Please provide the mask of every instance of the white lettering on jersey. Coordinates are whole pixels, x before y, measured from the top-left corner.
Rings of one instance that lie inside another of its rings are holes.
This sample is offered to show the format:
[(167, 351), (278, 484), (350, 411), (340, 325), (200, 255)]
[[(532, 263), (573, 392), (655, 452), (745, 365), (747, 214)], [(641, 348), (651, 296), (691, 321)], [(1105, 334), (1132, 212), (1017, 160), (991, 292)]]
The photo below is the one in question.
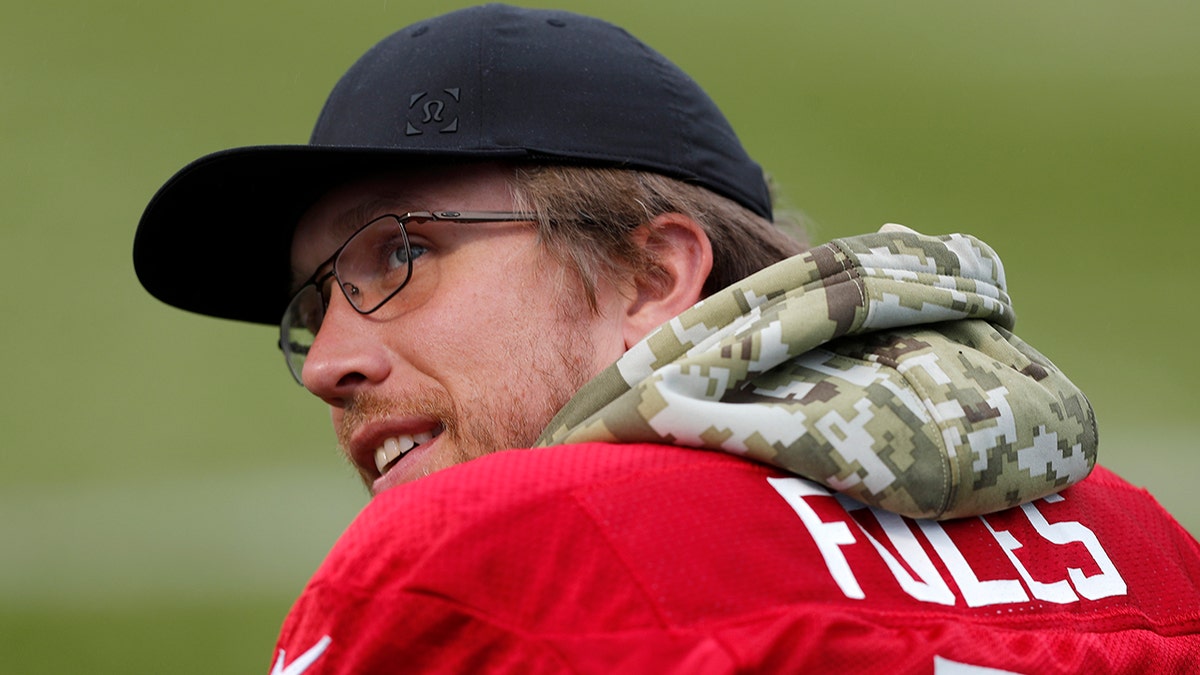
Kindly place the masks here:
[[(1077, 542), (1083, 544), (1100, 569), (1100, 573), (1090, 576), (1085, 576), (1080, 568), (1068, 568), (1068, 575), (1078, 593), (1089, 600), (1093, 600), (1127, 594), (1127, 585), (1095, 535), (1090, 529), (1077, 522), (1071, 521), (1050, 524), (1045, 518), (1032, 504), (1024, 504), (1021, 508), (1038, 533), (1050, 542), (1061, 545)], [(1062, 501), (1064, 497), (1056, 494), (1046, 498), (1048, 502)]]
[(332, 641), (331, 637), (327, 635), (322, 638), (312, 647), (298, 657), (292, 663), (285, 666), (286, 651), (281, 649), (270, 675), (301, 675), (321, 656)]
[[(912, 531), (901, 516), (876, 509), (871, 509), (889, 539), (899, 554), (920, 578), (916, 580), (887, 548), (863, 528), (859, 528), (882, 558), (903, 590), (917, 600), (952, 606), (955, 602), (955, 596), (937, 570)], [(840, 497), (839, 502), (849, 511), (869, 507), (850, 499)]]
[[(953, 606), (959, 598), (949, 584), (950, 579), (968, 607), (1021, 603), (1036, 599), (1060, 604), (1123, 595), (1128, 591), (1126, 584), (1092, 530), (1077, 521), (1049, 522), (1032, 502), (1020, 507), (1036, 534), (1046, 542), (1058, 546), (1081, 543), (1100, 571), (1089, 576), (1075, 566), (1064, 570), (1066, 578), (1054, 581), (1038, 581), (1015, 553), (1025, 545), (1008, 530), (997, 529), (984, 516), (979, 519), (998, 544), (1019, 578), (980, 579), (976, 571), (944, 528), (935, 521), (906, 519), (892, 513), (869, 507), (843, 495), (835, 496), (846, 518), (838, 520), (823, 521), (806, 497), (835, 497), (822, 486), (802, 478), (767, 478), (768, 482), (795, 511), (814, 540), (834, 581), (848, 599), (865, 599), (866, 595), (852, 569), (844, 548), (865, 540), (888, 568), (903, 591), (918, 601)], [(878, 523), (891, 547), (887, 546), (867, 530), (850, 512), (867, 510)], [(949, 574), (949, 579), (943, 577), (916, 534), (919, 529)], [(1051, 495), (1043, 500), (1048, 503), (1062, 502), (1062, 495)]]
[(935, 656), (934, 661), (934, 675), (1022, 675), (1015, 672), (960, 663), (939, 656)]
[(969, 607), (977, 607), (999, 604), (1016, 603), (1028, 601), (1028, 597), (1017, 579), (1000, 579), (980, 581), (958, 548), (940, 525), (936, 521), (926, 520), (915, 521), (946, 566)]
[(1058, 604), (1063, 604), (1079, 601), (1066, 579), (1050, 583), (1044, 583), (1034, 580), (1027, 569), (1014, 552), (1024, 545), (1006, 530), (996, 530), (985, 518), (984, 522), (1034, 596), (1037, 599)]
[(847, 598), (863, 599), (865, 596), (839, 547), (845, 545), (853, 544), (855, 539), (846, 522), (824, 522), (804, 499), (805, 496), (827, 496), (831, 494), (820, 486), (812, 482), (793, 478), (767, 478), (771, 485), (795, 511), (807, 528), (817, 545), (833, 578)]

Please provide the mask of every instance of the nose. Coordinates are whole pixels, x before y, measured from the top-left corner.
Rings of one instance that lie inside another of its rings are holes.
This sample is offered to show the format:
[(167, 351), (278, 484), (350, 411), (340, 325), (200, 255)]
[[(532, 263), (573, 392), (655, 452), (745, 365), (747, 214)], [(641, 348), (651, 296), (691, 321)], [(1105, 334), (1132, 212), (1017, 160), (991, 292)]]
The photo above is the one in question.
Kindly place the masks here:
[(359, 389), (383, 382), (389, 374), (391, 368), (386, 345), (382, 340), (380, 321), (358, 313), (341, 293), (333, 292), (322, 323), (303, 365), (302, 378), (305, 387), (332, 406), (342, 407)]

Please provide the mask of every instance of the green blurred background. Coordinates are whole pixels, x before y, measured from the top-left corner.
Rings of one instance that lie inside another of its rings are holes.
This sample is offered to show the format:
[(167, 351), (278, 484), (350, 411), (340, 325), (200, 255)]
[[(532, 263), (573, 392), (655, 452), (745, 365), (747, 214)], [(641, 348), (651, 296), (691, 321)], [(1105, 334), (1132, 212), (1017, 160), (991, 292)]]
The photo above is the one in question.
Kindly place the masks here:
[[(16, 2), (0, 8), (0, 248), (5, 270), (0, 343), (0, 670), (4, 673), (267, 672), (277, 629), (291, 601), (366, 495), (338, 457), (323, 407), (290, 382), (269, 328), (205, 319), (163, 306), (142, 291), (131, 270), (130, 246), (140, 211), (160, 184), (185, 163), (207, 152), (238, 145), (303, 142), (334, 80), (371, 44), (398, 27), (467, 3), (360, 1)], [(930, 233), (965, 231), (981, 236), (1003, 254), (1019, 319), (1017, 331), (1074, 377), (1093, 400), (1101, 423), (1101, 460), (1151, 491), (1194, 533), (1200, 532), (1196, 399), (1188, 388), (1200, 373), (1185, 349), (1200, 326), (1194, 271), (1200, 147), (1200, 3), (1126, 2), (706, 2), (691, 0), (554, 2), (620, 23), (690, 71), (722, 105), (753, 155), (777, 176), (788, 204), (809, 218), (814, 243), (899, 222)]]

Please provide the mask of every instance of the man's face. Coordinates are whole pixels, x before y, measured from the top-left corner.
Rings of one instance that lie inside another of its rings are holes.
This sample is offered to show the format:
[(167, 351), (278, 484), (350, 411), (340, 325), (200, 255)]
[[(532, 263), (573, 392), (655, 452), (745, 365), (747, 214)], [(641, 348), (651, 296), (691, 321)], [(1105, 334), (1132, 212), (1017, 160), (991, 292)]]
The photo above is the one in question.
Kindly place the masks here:
[[(373, 314), (359, 315), (335, 286), (324, 320), (304, 364), (303, 384), (329, 404), (340, 444), (373, 494), (493, 451), (529, 446), (561, 406), (588, 380), (621, 355), (625, 348), (620, 328), (621, 296), (611, 288), (598, 289), (599, 313), (589, 311), (577, 279), (542, 248), (532, 223), (475, 223), (432, 222), (407, 226), (414, 260), (412, 278), (399, 294)], [(356, 182), (325, 195), (300, 220), (291, 251), (294, 279), (305, 280), (360, 226), (381, 214), (441, 210), (512, 211), (513, 207), (504, 169), (490, 164), (390, 174)]]

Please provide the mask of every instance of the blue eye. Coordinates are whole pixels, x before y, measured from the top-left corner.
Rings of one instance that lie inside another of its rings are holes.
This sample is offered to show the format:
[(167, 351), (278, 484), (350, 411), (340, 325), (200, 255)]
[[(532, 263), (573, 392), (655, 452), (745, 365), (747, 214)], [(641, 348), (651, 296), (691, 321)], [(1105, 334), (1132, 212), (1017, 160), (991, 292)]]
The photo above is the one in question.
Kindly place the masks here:
[[(388, 257), (387, 262), (389, 269), (395, 269), (401, 267), (407, 267), (409, 261), (406, 257), (406, 251), (405, 246), (401, 245), (394, 248)], [(428, 248), (418, 245), (409, 244), (408, 253), (412, 260), (415, 260), (427, 252)]]

